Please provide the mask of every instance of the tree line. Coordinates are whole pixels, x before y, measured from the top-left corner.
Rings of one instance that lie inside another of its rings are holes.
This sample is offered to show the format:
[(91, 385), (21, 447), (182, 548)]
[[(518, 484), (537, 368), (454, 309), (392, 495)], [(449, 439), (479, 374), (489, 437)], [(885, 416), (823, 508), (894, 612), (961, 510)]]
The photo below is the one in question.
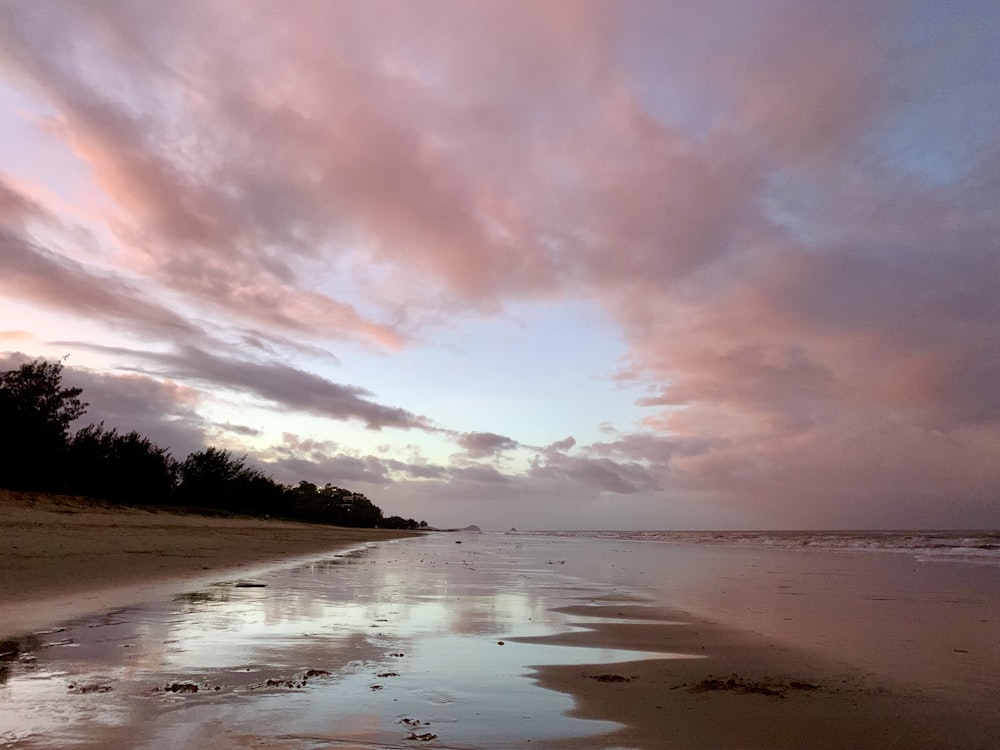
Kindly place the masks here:
[(428, 524), (396, 516), (384, 517), (382, 511), (364, 495), (329, 484), (322, 487), (304, 480), (295, 485), (282, 484), (228, 451), (213, 447), (192, 453), (181, 461), (136, 431), (124, 433), (93, 423), (71, 434), (70, 425), (86, 413), (87, 404), (81, 400), (82, 388), (64, 387), (62, 380), (63, 364), (39, 359), (0, 373), (0, 487), (7, 489), (75, 494), (128, 505), (169, 505), (354, 527), (420, 529)]

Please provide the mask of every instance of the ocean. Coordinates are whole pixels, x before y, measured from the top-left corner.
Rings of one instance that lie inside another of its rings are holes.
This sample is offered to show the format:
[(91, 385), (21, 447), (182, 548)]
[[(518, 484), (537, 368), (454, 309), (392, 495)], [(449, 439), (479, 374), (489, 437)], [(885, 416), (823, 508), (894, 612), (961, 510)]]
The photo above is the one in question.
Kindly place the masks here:
[(752, 547), (797, 550), (817, 549), (841, 552), (861, 552), (896, 553), (911, 556), (920, 561), (943, 561), (977, 563), (1000, 565), (1000, 531), (989, 530), (907, 531), (874, 530), (866, 531), (647, 531), (560, 531), (526, 532), (548, 537), (606, 539), (625, 541)]

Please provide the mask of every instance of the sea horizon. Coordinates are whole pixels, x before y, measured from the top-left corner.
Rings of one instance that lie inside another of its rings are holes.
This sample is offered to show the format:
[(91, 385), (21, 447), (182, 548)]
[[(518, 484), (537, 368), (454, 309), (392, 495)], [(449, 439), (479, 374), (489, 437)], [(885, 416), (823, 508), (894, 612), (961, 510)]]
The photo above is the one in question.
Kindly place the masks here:
[(819, 549), (844, 552), (876, 552), (909, 554), (925, 560), (943, 560), (1000, 565), (1000, 529), (865, 529), (811, 530), (776, 529), (772, 530), (665, 530), (661, 529), (605, 530), (512, 530), (506, 532), (492, 531), (483, 533), (497, 533), (615, 539), (642, 542), (713, 545), (736, 545), (786, 549)]

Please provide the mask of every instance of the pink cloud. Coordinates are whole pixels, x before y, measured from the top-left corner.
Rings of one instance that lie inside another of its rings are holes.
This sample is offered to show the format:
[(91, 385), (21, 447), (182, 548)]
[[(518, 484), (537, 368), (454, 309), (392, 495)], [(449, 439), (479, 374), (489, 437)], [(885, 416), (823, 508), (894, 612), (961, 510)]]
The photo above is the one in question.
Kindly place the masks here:
[(28, 195), (22, 190), (14, 186), (9, 179), (0, 174), (0, 223), (5, 227), (23, 229), (28, 220), (36, 218), (50, 218), (45, 208), (36, 200)]
[[(826, 508), (840, 492), (860, 509), (867, 497), (891, 498), (880, 512), (958, 494), (967, 508), (980, 508), (1000, 485), (1000, 459), (998, 221), (995, 202), (1000, 145), (994, 129), (961, 165), (892, 150), (907, 133), (908, 87), (929, 69), (906, 6), (890, 2), (836, 4), (768, 3), (752, 8), (723, 3), (618, 4), (585, 2), (444, 4), (302, 2), (289, 9), (268, 4), (220, 3), (177, 9), (123, 5), (18, 6), (0, 38), (6, 65), (58, 111), (59, 127), (109, 200), (107, 219), (123, 248), (119, 261), (200, 309), (219, 311), (277, 338), (354, 338), (391, 350), (413, 342), (454, 314), (487, 315), (514, 301), (585, 296), (606, 311), (630, 349), (620, 377), (649, 387), (640, 431), (594, 447), (556, 441), (530, 473), (540, 487), (587, 481), (618, 495), (672, 489), (725, 502)], [(120, 280), (71, 263), (22, 230), (47, 207), (0, 185), (8, 293), (113, 321), (136, 309), (146, 330), (193, 332)], [(287, 402), (301, 386), (299, 407), (387, 426), (433, 428), (410, 412), (373, 403), (368, 394), (276, 367), (240, 368), (190, 349), (187, 373), (211, 376)], [(494, 456), (520, 443), (485, 428), (456, 437), (470, 458)], [(980, 19), (955, 12), (950, 33), (970, 39)], [(969, 70), (942, 73), (937, 88), (958, 93)], [(392, 471), (362, 462), (357, 475), (384, 482)], [(463, 475), (493, 483), (496, 468), (473, 465)]]
[(123, 324), (128, 329), (156, 335), (197, 339), (201, 332), (198, 328), (170, 309), (146, 298), (141, 289), (119, 276), (94, 269), (44, 249), (35, 243), (30, 235), (0, 229), (0, 289), (9, 296), (111, 323)]
[(15, 330), (5, 330), (0, 332), (0, 340), (4, 341), (21, 342), (26, 342), (34, 340), (34, 335), (27, 331)]

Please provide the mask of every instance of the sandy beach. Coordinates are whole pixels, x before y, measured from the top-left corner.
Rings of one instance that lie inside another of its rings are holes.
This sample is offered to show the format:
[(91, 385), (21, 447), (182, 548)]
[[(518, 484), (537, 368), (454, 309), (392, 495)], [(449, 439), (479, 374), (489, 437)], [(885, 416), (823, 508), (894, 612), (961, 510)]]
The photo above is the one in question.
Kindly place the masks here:
[(185, 581), (193, 583), (232, 570), (246, 569), (301, 555), (332, 550), (374, 540), (404, 537), (412, 533), (388, 530), (354, 529), (257, 519), (217, 517), (125, 507), (81, 498), (0, 490), (0, 638), (72, 617), (169, 594)]
[[(404, 535), (150, 513), (111, 507), (85, 508), (72, 499), (7, 498), (3, 508), (3, 631), (45, 630), (7, 643), (0, 683), (0, 746), (7, 748), (279, 748), (283, 750), (431, 747), (458, 750), (520, 748), (995, 748), (1000, 731), (996, 646), (978, 641), (998, 628), (991, 569), (972, 567), (949, 572), (958, 587), (944, 593), (941, 568), (911, 573), (934, 583), (930, 595), (917, 594), (911, 579), (871, 580), (871, 558), (736, 552), (499, 534), (438, 534), (388, 541)], [(345, 554), (332, 551), (379, 538), (386, 541)], [(789, 626), (802, 622), (798, 629), (769, 629), (767, 616)], [(985, 589), (960, 583), (979, 576)], [(886, 651), (893, 657), (882, 662), (868, 655)]]

